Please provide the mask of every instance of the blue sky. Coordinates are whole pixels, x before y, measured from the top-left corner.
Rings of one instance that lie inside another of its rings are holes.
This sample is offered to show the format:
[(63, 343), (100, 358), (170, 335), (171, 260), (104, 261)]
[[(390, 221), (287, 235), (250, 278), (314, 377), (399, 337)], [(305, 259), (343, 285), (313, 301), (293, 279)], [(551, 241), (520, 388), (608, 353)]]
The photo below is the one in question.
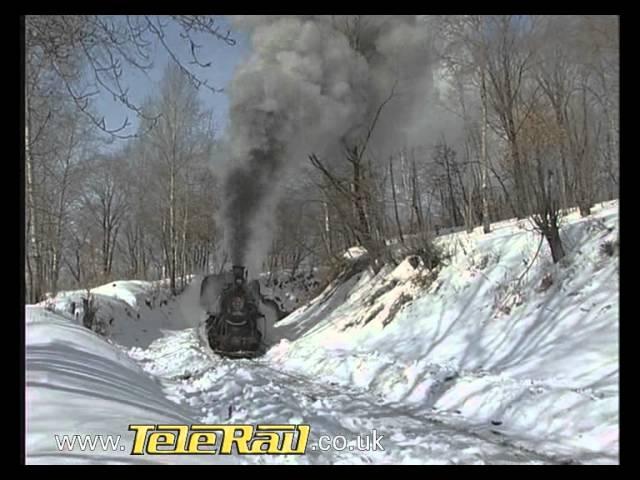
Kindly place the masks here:
[[(211, 38), (210, 36), (197, 38), (202, 47), (198, 52), (198, 57), (202, 63), (212, 62), (210, 67), (202, 68), (189, 64), (191, 57), (188, 41), (179, 38), (179, 29), (172, 24), (167, 29), (167, 43), (178, 53), (178, 57), (202, 80), (207, 80), (208, 84), (216, 88), (227, 88), (234, 72), (235, 67), (247, 57), (250, 51), (250, 40), (244, 32), (232, 30), (232, 36), (236, 41), (235, 46), (229, 46), (225, 42)], [(132, 67), (128, 68), (124, 71), (124, 83), (129, 89), (130, 100), (137, 105), (141, 104), (145, 97), (151, 94), (157, 89), (166, 65), (171, 60), (165, 49), (160, 45), (156, 45), (153, 61), (153, 68), (144, 73)], [(139, 123), (135, 113), (119, 102), (114, 100), (109, 93), (102, 92), (96, 100), (95, 106), (100, 115), (105, 117), (106, 126), (111, 129), (121, 126), (127, 117), (131, 125), (122, 134), (134, 134)], [(228, 93), (215, 93), (203, 87), (199, 93), (206, 106), (213, 109), (216, 124), (220, 131), (225, 128), (228, 118)], [(115, 149), (122, 142), (117, 140), (110, 146)]]

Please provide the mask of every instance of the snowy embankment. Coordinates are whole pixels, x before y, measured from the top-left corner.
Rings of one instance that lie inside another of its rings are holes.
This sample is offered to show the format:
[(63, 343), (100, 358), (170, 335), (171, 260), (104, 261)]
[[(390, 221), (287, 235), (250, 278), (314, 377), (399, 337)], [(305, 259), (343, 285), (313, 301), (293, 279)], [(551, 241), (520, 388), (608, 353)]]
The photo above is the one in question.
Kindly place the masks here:
[(538, 452), (590, 462), (616, 463), (618, 454), (619, 364), (618, 324), (619, 310), (619, 256), (603, 254), (601, 245), (618, 237), (617, 201), (595, 207), (592, 216), (581, 220), (575, 212), (567, 217), (561, 233), (569, 257), (560, 265), (553, 265), (546, 242), (540, 244), (540, 236), (530, 231), (529, 221), (495, 223), (492, 233), (484, 236), (480, 228), (469, 234), (462, 232), (440, 237), (438, 241), (452, 257), (436, 275), (404, 262), (375, 276), (367, 271), (328, 291), (284, 320), (276, 328), (285, 339), (268, 353), (269, 361), (285, 369), (361, 388), (378, 395), (383, 403), (417, 413), (432, 413), (445, 421), (488, 432)]
[[(28, 306), (27, 310), (26, 395), (26, 447), (28, 463), (90, 463), (95, 461), (108, 462), (110, 453), (58, 452), (55, 436), (87, 434), (118, 435), (132, 439), (126, 427), (134, 421), (144, 423), (181, 423), (189, 420), (189, 411), (165, 400), (159, 384), (143, 372), (141, 368), (121, 350), (109, 344), (92, 332), (42, 308)], [(119, 463), (126, 459), (122, 451), (111, 454), (119, 457)], [(132, 458), (132, 462), (147, 463), (145, 459)]]
[[(133, 441), (133, 432), (128, 431), (128, 424), (196, 424), (198, 412), (168, 399), (161, 381), (145, 372), (141, 366), (125, 352), (124, 346), (135, 345), (145, 347), (165, 333), (187, 325), (172, 325), (175, 318), (185, 319), (179, 314), (180, 305), (170, 299), (169, 295), (148, 282), (131, 281), (105, 285), (91, 291), (97, 297), (98, 313), (109, 325), (109, 339), (104, 338), (77, 323), (78, 319), (69, 312), (70, 301), (80, 304), (84, 291), (68, 292), (57, 296), (49, 311), (41, 304), (26, 307), (26, 442), (27, 464), (70, 463), (203, 463), (202, 457), (182, 456), (178, 459), (167, 456), (153, 458), (129, 455)], [(83, 451), (79, 449), (59, 451), (58, 444), (64, 435), (97, 435), (121, 437), (116, 449)], [(232, 459), (219, 457), (217, 463), (235, 463)]]
[[(339, 463), (553, 463), (557, 462), (618, 463), (618, 337), (619, 257), (600, 252), (601, 244), (618, 236), (617, 201), (595, 208), (593, 216), (582, 220), (572, 214), (561, 231), (569, 257), (564, 265), (553, 266), (545, 243), (512, 221), (493, 225), (491, 235), (456, 233), (438, 238), (452, 258), (437, 272), (427, 272), (408, 261), (373, 276), (365, 271), (340, 284), (330, 286), (318, 297), (280, 322), (273, 333), (281, 339), (261, 360), (222, 360), (211, 354), (196, 333), (204, 317), (198, 305), (200, 283), (196, 278), (181, 296), (173, 299), (163, 287), (150, 282), (116, 282), (93, 289), (106, 338), (87, 330), (70, 312), (70, 301), (80, 304), (84, 291), (62, 292), (46, 310), (44, 304), (26, 307), (26, 450), (28, 463)], [(309, 445), (317, 444), (319, 435), (369, 434), (373, 428), (385, 435), (385, 451), (363, 452), (309, 450), (305, 456), (130, 456), (133, 434), (126, 429), (130, 423), (309, 423), (312, 427)], [(124, 451), (58, 452), (54, 435), (120, 435)]]

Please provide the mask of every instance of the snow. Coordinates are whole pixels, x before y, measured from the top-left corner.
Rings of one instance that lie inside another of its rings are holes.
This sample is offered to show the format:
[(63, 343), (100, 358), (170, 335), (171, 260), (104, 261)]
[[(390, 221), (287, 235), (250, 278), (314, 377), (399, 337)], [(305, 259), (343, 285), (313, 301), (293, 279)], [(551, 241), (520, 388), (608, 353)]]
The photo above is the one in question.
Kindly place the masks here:
[[(282, 321), (278, 329), (300, 329), (306, 322), (314, 323), (314, 309), (322, 309), (322, 320), (284, 348), (271, 350), (268, 357), (291, 370), (371, 390), (392, 404), (397, 403), (427, 412), (434, 407), (444, 417), (457, 410), (464, 419), (492, 429), (491, 421), (501, 422), (500, 430), (518, 443), (548, 454), (560, 454), (596, 462), (615, 462), (618, 454), (618, 338), (619, 258), (602, 257), (600, 244), (616, 238), (618, 226), (617, 202), (594, 208), (594, 215), (587, 219), (570, 216), (562, 233), (570, 252), (566, 267), (552, 265), (546, 243), (518, 287), (515, 283), (532, 260), (539, 245), (539, 237), (512, 220), (495, 226), (492, 234), (484, 236), (479, 228), (469, 235), (461, 232), (438, 238), (439, 243), (453, 255), (451, 261), (430, 284), (426, 273), (413, 269), (406, 260), (392, 272), (384, 271), (374, 277), (366, 272), (354, 287), (346, 285), (340, 295), (347, 299), (329, 312), (320, 301)], [(386, 325), (389, 309), (404, 296), (411, 298)], [(544, 292), (539, 289), (543, 277), (551, 273), (555, 282)], [(495, 305), (503, 305), (503, 312), (496, 310)], [(429, 286), (419, 284), (422, 277)], [(484, 256), (484, 270), (479, 267)]]
[[(194, 411), (167, 400), (159, 382), (145, 373), (139, 365), (122, 350), (106, 342), (91, 331), (37, 307), (27, 307), (26, 398), (26, 442), (27, 460), (29, 464), (68, 463), (149, 463), (149, 459), (143, 459), (127, 456), (130, 450), (123, 452), (78, 453), (57, 451), (54, 435), (92, 434), (119, 435), (131, 445), (134, 437), (127, 429), (129, 423), (180, 423), (193, 421)], [(193, 461), (189, 457), (180, 460), (188, 462)], [(160, 456), (156, 461), (168, 461)]]
[(358, 246), (357, 246), (349, 248), (343, 255), (343, 258), (350, 260), (354, 260), (362, 257), (368, 254), (367, 250), (365, 248)]
[[(69, 302), (81, 303), (82, 291), (61, 293), (51, 302), (27, 307), (27, 463), (364, 463), (481, 464), (524, 463), (618, 463), (619, 346), (618, 341), (619, 257), (602, 255), (600, 245), (618, 237), (618, 202), (609, 202), (595, 207), (591, 216), (582, 220), (576, 212), (567, 216), (561, 232), (569, 258), (554, 266), (547, 247), (526, 221), (511, 220), (492, 225), (492, 233), (484, 235), (481, 229), (447, 234), (436, 239), (451, 257), (436, 273), (408, 260), (373, 275), (368, 270), (327, 286), (322, 293), (275, 325), (276, 342), (262, 359), (230, 360), (214, 356), (197, 333), (203, 319), (197, 277), (179, 298), (172, 298), (163, 286), (147, 282), (122, 281), (92, 289), (99, 302), (99, 314), (112, 321), (104, 338), (81, 326), (69, 311)], [(383, 438), (384, 451), (310, 450), (303, 456), (130, 456), (129, 423), (307, 423), (312, 425), (309, 446), (316, 446), (321, 435), (345, 435), (347, 439), (376, 430)], [(54, 434), (95, 433), (121, 435), (129, 450), (122, 452), (56, 452)]]

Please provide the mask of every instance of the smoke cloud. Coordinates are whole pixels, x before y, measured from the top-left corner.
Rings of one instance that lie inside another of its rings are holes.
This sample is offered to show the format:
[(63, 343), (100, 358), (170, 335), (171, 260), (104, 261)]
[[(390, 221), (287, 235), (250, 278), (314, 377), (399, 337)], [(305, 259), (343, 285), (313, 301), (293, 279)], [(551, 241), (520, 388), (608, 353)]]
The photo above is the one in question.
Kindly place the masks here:
[(230, 90), (229, 148), (223, 211), (227, 245), (234, 264), (246, 265), (255, 275), (269, 248), (274, 214), (283, 180), (298, 175), (312, 151), (329, 163), (340, 161), (340, 147), (363, 137), (381, 103), (393, 93), (380, 118), (369, 148), (381, 157), (404, 143), (417, 131), (412, 127), (417, 114), (424, 114), (432, 84), (427, 26), (416, 16), (245, 16), (232, 19), (237, 26), (250, 32), (254, 49), (248, 61), (237, 69)]

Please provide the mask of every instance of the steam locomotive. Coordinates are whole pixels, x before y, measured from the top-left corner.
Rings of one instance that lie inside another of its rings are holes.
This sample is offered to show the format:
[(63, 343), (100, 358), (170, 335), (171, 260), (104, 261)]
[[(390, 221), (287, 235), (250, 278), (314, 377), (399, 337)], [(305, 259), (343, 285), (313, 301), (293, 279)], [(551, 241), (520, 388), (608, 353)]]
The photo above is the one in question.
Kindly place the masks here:
[(232, 266), (233, 281), (224, 286), (218, 298), (215, 313), (210, 312), (205, 322), (205, 330), (208, 342), (213, 351), (222, 356), (236, 358), (252, 358), (264, 354), (263, 332), (260, 331), (259, 322), (264, 321), (265, 317), (258, 308), (260, 301), (259, 285), (257, 281), (247, 282), (247, 272), (244, 266)]

